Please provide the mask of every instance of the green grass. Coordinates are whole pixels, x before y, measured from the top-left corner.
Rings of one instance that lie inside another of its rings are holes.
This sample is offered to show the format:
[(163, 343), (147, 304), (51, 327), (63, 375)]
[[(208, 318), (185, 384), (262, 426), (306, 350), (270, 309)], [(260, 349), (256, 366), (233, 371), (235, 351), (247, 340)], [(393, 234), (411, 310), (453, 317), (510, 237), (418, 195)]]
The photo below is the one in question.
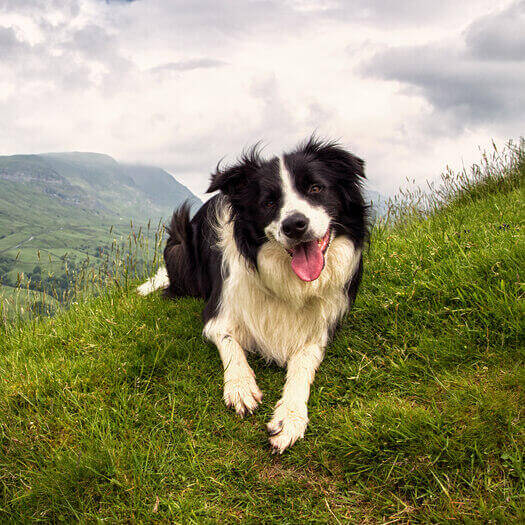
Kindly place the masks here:
[(524, 447), (523, 286), (520, 279), (525, 263), (523, 231), (523, 150), (516, 150), (504, 167), (492, 164), (476, 183), (459, 188), (429, 214), (405, 213), (392, 225), (378, 225), (373, 232), (363, 284), (355, 306), (332, 342), (312, 388), (309, 426), (306, 437), (281, 457), (271, 456), (264, 428), (283, 385), (285, 372), (254, 357), (249, 358), (265, 396), (255, 415), (241, 420), (222, 404), (222, 369), (217, 351), (201, 339), (200, 301), (187, 299), (167, 302), (158, 295), (139, 298), (131, 286), (117, 286), (50, 319), (5, 327), (0, 334), (0, 449), (0, 521), (213, 522), (445, 523), (520, 523), (524, 518)]
[[(34, 301), (34, 296), (25, 292), (31, 287), (36, 292), (44, 290), (47, 295), (66, 306), (78, 287), (86, 288), (88, 281), (100, 281), (99, 271), (121, 261), (127, 266), (126, 255), (134, 261), (135, 265), (143, 265), (150, 258), (154, 248), (162, 238), (162, 227), (160, 223), (142, 225), (126, 221), (116, 226), (91, 221), (89, 227), (71, 224), (61, 227), (57, 224), (36, 230), (27, 227), (14, 235), (8, 235), (0, 239), (0, 317), (18, 318), (23, 308), (22, 318), (27, 319)], [(22, 288), (23, 293), (18, 293), (14, 302), (12, 293), (8, 292), (12, 289)], [(32, 236), (31, 240), (20, 245), (21, 240), (28, 241)], [(35, 274), (36, 266), (40, 271)]]
[[(58, 302), (54, 297), (42, 292), (20, 287), (12, 287), (0, 284), (0, 316), (9, 317), (10, 321), (14, 319), (25, 321), (37, 314), (42, 314), (44, 312), (51, 314), (60, 306)], [(35, 308), (38, 311), (34, 312)]]

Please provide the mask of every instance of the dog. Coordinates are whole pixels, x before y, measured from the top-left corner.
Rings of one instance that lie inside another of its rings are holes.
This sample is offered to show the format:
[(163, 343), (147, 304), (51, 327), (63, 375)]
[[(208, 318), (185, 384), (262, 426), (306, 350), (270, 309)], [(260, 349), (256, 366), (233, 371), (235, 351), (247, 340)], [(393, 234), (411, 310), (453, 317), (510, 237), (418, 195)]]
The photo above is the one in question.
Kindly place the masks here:
[(205, 299), (203, 336), (217, 346), (224, 368), (224, 402), (241, 416), (254, 412), (263, 397), (246, 356), (246, 352), (255, 352), (287, 369), (285, 386), (267, 428), (273, 452), (281, 453), (304, 436), (308, 421), (307, 402), (316, 371), (324, 357), (325, 349), (339, 322), (354, 302), (363, 272), (363, 251), (368, 235), (368, 209), (363, 196), (364, 162), (335, 143), (312, 137), (294, 150), (279, 157), (263, 159), (257, 146), (245, 152), (236, 164), (221, 169), (219, 163), (206, 193), (220, 192), (205, 203), (192, 219), (188, 204), (182, 205), (173, 215), (164, 252), (165, 267), (137, 289), (143, 296), (162, 287), (168, 297), (193, 296)]

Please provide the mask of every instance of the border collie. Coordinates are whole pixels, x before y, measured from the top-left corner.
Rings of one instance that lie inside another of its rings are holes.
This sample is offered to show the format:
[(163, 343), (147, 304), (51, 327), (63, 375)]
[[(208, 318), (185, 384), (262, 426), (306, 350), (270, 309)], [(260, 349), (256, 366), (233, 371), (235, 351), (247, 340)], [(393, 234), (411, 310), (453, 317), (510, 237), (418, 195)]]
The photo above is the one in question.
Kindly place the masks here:
[(325, 348), (340, 320), (354, 302), (362, 274), (362, 253), (367, 234), (367, 211), (360, 186), (364, 177), (364, 162), (336, 144), (313, 137), (292, 152), (269, 159), (263, 159), (255, 146), (234, 165), (222, 169), (218, 166), (207, 192), (221, 192), (205, 203), (191, 220), (187, 203), (175, 212), (168, 230), (169, 237), (164, 251), (165, 267), (137, 289), (143, 295), (164, 287), (169, 297), (192, 296), (206, 299), (203, 315), (205, 337), (217, 346), (224, 368), (224, 402), (242, 416), (256, 409), (262, 398), (254, 373), (247, 360), (246, 352), (255, 352), (287, 369), (286, 381), (281, 398), (267, 427), (274, 452), (280, 453), (304, 436), (308, 421), (307, 404), (314, 375), (324, 356)]

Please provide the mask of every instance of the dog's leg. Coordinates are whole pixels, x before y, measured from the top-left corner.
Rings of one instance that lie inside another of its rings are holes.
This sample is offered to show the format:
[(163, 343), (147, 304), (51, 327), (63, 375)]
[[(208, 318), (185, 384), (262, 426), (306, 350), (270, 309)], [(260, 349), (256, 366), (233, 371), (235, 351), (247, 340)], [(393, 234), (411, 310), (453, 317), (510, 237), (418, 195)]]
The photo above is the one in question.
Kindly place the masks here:
[(323, 358), (324, 352), (323, 348), (317, 345), (311, 345), (290, 358), (287, 365), (287, 377), (282, 396), (277, 404), (272, 418), (267, 426), (273, 451), (281, 454), (288, 447), (294, 444), (296, 440), (303, 437), (308, 423), (307, 404), (310, 392), (310, 387), (314, 379), (316, 370)]
[(247, 412), (251, 413), (256, 409), (262, 398), (262, 393), (257, 385), (254, 372), (248, 364), (244, 350), (219, 320), (215, 319), (206, 324), (204, 331), (204, 335), (217, 345), (224, 369), (224, 393), (223, 397), (226, 405), (233, 409), (242, 417)]

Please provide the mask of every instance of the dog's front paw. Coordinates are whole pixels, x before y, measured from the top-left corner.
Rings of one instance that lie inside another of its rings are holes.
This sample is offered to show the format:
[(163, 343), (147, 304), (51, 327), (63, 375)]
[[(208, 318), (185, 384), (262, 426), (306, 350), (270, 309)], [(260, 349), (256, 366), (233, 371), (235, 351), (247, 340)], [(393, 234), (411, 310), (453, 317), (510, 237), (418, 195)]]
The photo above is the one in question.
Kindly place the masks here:
[(227, 407), (235, 409), (236, 413), (243, 417), (247, 412), (251, 414), (255, 410), (262, 399), (263, 394), (258, 387), (254, 376), (245, 376), (229, 378), (225, 378), (224, 389), (224, 400)]
[(306, 406), (293, 407), (281, 401), (277, 405), (273, 416), (267, 427), (270, 436), (269, 440), (272, 447), (272, 453), (277, 453), (282, 454), (285, 449), (293, 445), (298, 439), (303, 438), (308, 422)]

